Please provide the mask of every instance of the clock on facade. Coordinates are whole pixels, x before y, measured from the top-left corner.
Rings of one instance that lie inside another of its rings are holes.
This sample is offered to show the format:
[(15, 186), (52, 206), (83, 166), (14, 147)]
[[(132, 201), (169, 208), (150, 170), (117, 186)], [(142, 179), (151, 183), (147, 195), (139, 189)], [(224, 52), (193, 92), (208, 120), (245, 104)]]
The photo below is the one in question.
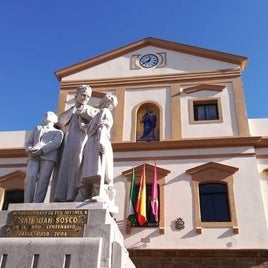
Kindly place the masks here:
[(142, 56), (139, 61), (140, 65), (145, 68), (151, 68), (157, 65), (159, 60), (157, 56), (154, 54), (146, 54)]

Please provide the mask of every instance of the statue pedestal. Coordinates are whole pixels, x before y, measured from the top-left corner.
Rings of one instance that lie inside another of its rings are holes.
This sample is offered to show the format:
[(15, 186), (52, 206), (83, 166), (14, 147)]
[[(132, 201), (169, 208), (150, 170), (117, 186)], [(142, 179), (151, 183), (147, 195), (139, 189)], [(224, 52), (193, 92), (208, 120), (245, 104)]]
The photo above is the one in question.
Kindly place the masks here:
[(56, 267), (75, 268), (94, 267), (102, 268), (135, 267), (129, 258), (128, 253), (125, 247), (123, 238), (114, 219), (111, 215), (111, 208), (107, 208), (105, 203), (90, 200), (82, 202), (54, 203), (36, 203), (10, 204), (8, 211), (0, 211), (0, 267)]
[(119, 210), (118, 206), (115, 206), (115, 196), (116, 192), (114, 188), (113, 187), (103, 183), (100, 175), (96, 175), (88, 177), (84, 177), (79, 188), (79, 193), (77, 199), (77, 201), (86, 202), (98, 202), (103, 203), (104, 207), (108, 209), (108, 211), (112, 214), (116, 214), (120, 211)]

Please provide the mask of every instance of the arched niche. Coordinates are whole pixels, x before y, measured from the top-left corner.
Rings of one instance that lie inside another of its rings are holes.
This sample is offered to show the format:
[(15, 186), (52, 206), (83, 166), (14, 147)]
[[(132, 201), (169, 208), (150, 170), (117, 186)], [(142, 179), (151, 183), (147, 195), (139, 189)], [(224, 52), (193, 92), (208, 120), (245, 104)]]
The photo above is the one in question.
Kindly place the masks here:
[(160, 128), (161, 116), (160, 107), (155, 103), (151, 102), (147, 102), (142, 104), (137, 107), (135, 112), (136, 118), (136, 141), (159, 141), (160, 139)]

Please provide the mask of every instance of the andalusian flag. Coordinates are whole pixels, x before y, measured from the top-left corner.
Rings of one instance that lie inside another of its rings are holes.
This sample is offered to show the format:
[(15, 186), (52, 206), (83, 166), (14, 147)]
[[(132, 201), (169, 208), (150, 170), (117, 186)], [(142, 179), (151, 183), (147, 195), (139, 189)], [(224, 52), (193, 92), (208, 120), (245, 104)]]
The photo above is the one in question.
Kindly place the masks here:
[(139, 191), (137, 199), (136, 206), (137, 218), (140, 225), (142, 225), (147, 222), (146, 209), (146, 186), (145, 169), (145, 165), (144, 163), (143, 170), (141, 176)]
[(129, 197), (129, 205), (128, 218), (131, 223), (136, 223), (136, 213), (134, 208), (135, 206), (136, 195), (135, 178), (135, 171), (133, 166), (133, 168), (131, 182)]
[(158, 205), (159, 207), (158, 200), (158, 194), (157, 177), (157, 170), (156, 163), (154, 169), (154, 174), (152, 186), (151, 193), (151, 203), (152, 213), (154, 216), (157, 223), (158, 221)]

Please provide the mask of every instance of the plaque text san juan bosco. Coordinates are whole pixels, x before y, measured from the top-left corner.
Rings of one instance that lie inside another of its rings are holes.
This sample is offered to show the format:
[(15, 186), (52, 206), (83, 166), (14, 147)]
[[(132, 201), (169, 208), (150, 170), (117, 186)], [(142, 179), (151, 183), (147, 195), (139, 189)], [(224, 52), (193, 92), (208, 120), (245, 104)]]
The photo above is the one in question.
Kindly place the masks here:
[(21, 210), (19, 211), (12, 211), (9, 216), (7, 224), (6, 233), (6, 237), (82, 237), (84, 232), (84, 226), (87, 222), (88, 215), (87, 214), (88, 210), (39, 210), (25, 211)]

